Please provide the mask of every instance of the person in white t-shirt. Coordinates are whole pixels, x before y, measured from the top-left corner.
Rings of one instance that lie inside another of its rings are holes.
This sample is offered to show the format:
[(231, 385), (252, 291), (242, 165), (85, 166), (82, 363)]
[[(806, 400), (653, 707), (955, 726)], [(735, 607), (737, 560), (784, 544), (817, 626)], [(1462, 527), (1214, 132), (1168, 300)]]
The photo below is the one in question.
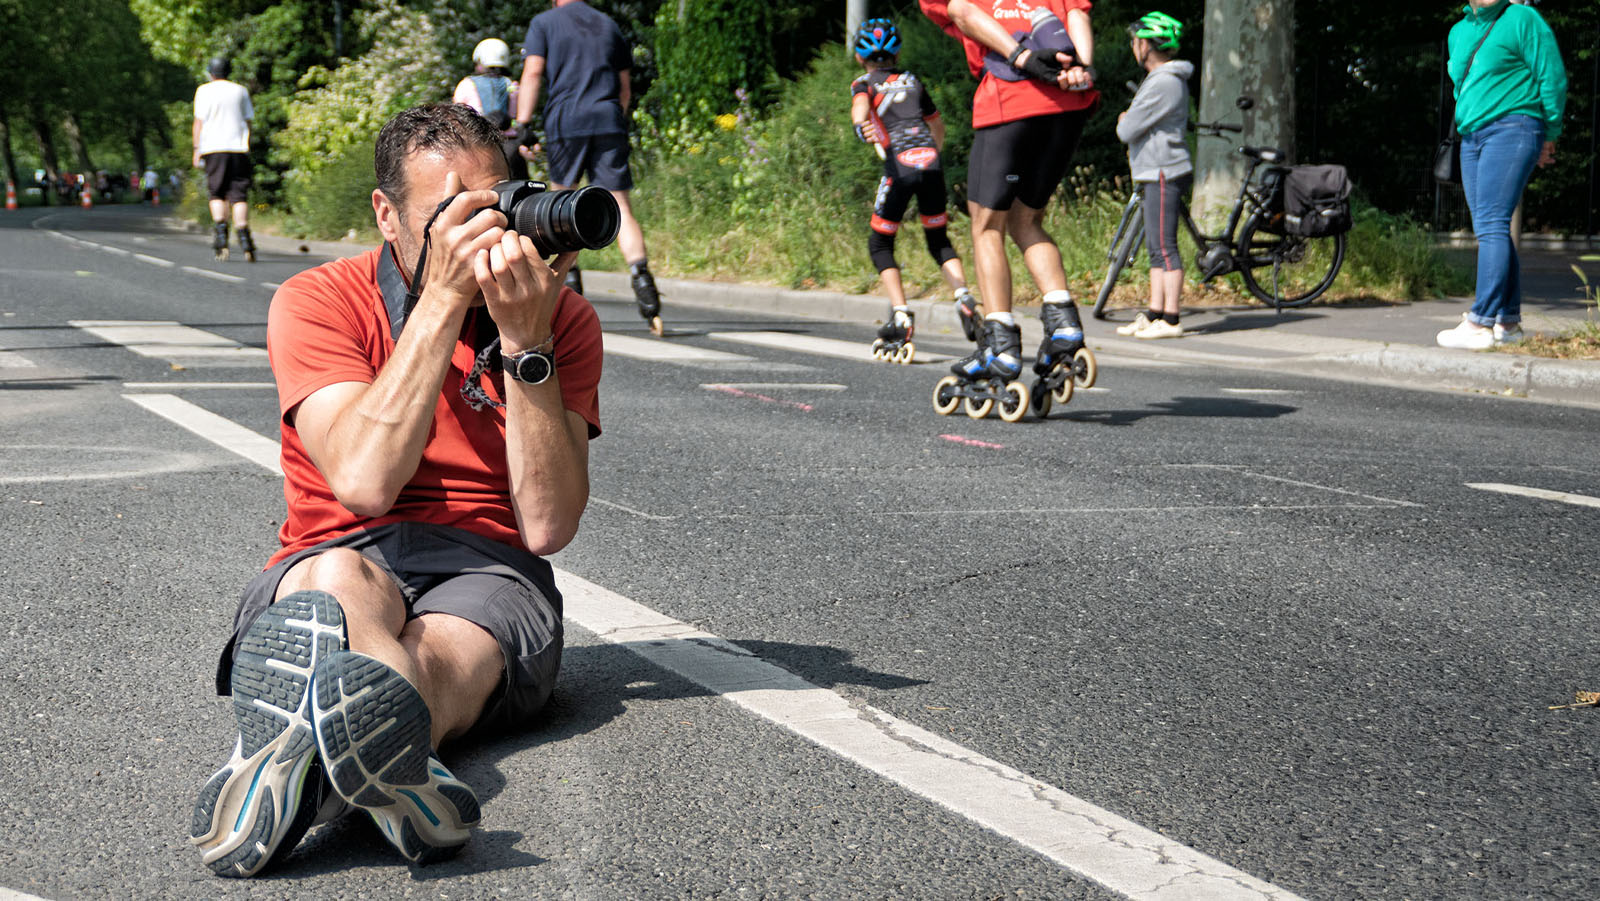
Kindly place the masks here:
[(249, 262), (256, 261), (255, 247), (249, 231), (247, 194), (251, 185), (253, 169), (249, 154), (250, 126), (255, 111), (245, 87), (227, 79), (231, 68), (228, 59), (219, 57), (211, 59), (207, 68), (209, 81), (198, 88), (195, 95), (192, 137), (194, 149), (193, 165), (204, 169), (209, 193), (209, 206), (214, 225), (213, 247), (217, 260), (228, 257), (228, 212), (231, 205), (233, 223), (237, 230), (240, 247)]

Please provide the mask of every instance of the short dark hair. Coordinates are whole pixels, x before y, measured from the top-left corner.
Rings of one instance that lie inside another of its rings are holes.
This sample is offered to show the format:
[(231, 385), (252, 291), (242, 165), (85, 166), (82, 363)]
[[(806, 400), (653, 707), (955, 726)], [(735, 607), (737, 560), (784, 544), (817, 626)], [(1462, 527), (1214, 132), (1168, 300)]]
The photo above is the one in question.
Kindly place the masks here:
[(465, 104), (438, 103), (415, 107), (397, 114), (381, 128), (375, 144), (374, 167), (378, 189), (403, 210), (407, 188), (405, 177), (405, 161), (413, 153), (425, 150), (447, 152), (483, 151), (501, 155), (502, 137), (487, 120)]

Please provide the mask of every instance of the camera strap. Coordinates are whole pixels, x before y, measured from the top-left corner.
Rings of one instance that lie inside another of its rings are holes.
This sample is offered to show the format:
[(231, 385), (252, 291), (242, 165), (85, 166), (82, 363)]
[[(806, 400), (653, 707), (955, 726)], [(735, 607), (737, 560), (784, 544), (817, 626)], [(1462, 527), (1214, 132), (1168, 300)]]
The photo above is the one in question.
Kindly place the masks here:
[(408, 320), (418, 301), (423, 288), (422, 280), (431, 244), (431, 230), (437, 218), (450, 203), (450, 198), (439, 204), (424, 225), (424, 235), (416, 266), (410, 280), (410, 287), (405, 297), (402, 314), (403, 320)]

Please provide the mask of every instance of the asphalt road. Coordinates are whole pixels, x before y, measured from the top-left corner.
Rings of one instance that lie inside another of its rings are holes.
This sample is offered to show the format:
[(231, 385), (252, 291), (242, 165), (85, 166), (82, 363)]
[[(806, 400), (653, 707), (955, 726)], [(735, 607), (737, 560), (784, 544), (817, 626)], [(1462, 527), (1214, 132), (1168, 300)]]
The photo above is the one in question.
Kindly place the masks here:
[[(878, 710), (1307, 899), (1600, 897), (1599, 709), (1546, 710), (1600, 684), (1593, 636), (1600, 509), (1467, 487), (1490, 482), (1600, 497), (1595, 410), (1102, 356), (1100, 385), (1039, 423), (936, 417), (928, 400), (941, 365), (892, 366), (737, 341), (752, 330), (862, 343), (861, 328), (667, 307), (668, 341), (651, 339), (626, 298), (596, 297), (603, 323), (630, 353), (608, 353), (588, 514), (556, 566), (734, 645), (860, 707)], [(184, 841), (193, 795), (232, 745), (231, 711), (211, 690), (214, 655), (229, 630), (237, 590), (272, 551), (284, 501), (271, 472), (129, 401), (128, 395), (167, 394), (275, 440), (276, 399), (260, 356), (271, 285), (316, 260), (267, 255), (257, 264), (212, 262), (205, 238), (162, 231), (137, 210), (11, 213), (0, 223), (0, 756), (0, 887), (46, 897), (1111, 898), (1119, 893), (570, 622), (565, 666), (553, 708), (525, 734), (445, 754), (485, 801), (484, 829), (454, 862), (409, 870), (370, 827), (351, 818), (315, 831), (272, 878), (244, 884), (214, 879)], [(245, 346), (224, 356), (146, 355), (69, 322), (174, 321)], [(639, 341), (738, 355), (683, 363), (640, 358)], [(924, 335), (925, 351), (959, 351), (950, 336)]]

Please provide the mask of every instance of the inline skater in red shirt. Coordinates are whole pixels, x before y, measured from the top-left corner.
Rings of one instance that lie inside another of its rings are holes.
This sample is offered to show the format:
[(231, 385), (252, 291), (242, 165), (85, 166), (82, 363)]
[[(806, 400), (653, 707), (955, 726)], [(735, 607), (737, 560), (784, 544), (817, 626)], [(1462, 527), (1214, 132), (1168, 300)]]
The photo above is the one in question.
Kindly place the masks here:
[(984, 339), (977, 351), (951, 367), (961, 378), (1013, 380), (1021, 373), (1020, 331), (1012, 312), (1011, 274), (1003, 243), (1008, 234), (1021, 251), (1024, 261), (1043, 298), (1041, 316), (1046, 332), (1034, 369), (1043, 376), (1073, 357), (1083, 345), (1082, 323), (1068, 291), (1059, 249), (1042, 225), (1045, 206), (1068, 169), (1084, 124), (1100, 98), (1094, 87), (1093, 39), (1086, 0), (919, 0), (925, 14), (963, 42), (972, 74), (981, 78), (973, 103), (974, 140), (969, 165), (969, 197), (978, 285), (987, 309)]

